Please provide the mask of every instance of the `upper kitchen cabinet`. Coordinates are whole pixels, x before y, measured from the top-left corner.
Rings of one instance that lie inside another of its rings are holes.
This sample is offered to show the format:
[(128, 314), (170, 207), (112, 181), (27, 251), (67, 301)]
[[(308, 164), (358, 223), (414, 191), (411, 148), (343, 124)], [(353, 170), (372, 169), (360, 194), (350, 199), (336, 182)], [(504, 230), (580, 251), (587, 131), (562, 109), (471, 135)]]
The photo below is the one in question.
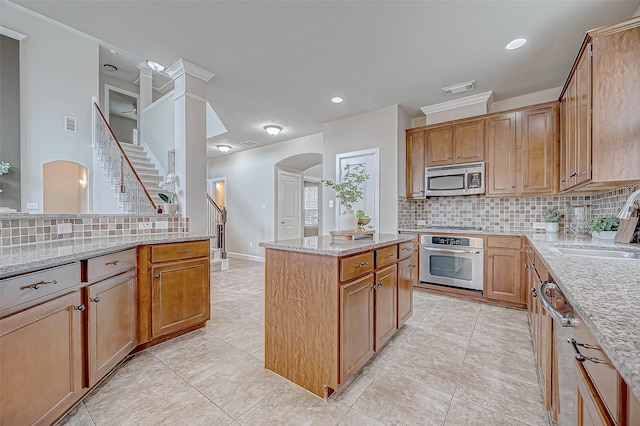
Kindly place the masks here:
[(578, 189), (590, 191), (615, 187), (640, 180), (640, 117), (638, 113), (640, 86), (640, 54), (640, 17), (635, 17), (624, 22), (588, 32), (577, 59), (561, 94), (561, 120), (562, 124), (561, 141), (561, 163), (560, 190)]
[(408, 129), (406, 133), (406, 174), (407, 190), (406, 194), (407, 198), (423, 198), (425, 194), (425, 131), (422, 127), (418, 129)]
[(429, 167), (483, 161), (484, 157), (484, 119), (464, 121), (442, 126), (427, 128), (425, 132), (426, 144), (426, 166)]

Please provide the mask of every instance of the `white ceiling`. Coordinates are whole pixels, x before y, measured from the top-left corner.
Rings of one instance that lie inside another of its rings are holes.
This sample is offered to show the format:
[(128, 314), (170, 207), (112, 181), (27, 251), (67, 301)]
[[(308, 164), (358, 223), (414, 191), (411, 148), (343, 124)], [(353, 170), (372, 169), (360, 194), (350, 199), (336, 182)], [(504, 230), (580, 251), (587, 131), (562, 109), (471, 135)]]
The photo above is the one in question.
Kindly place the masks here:
[[(229, 132), (209, 140), (209, 145), (225, 144), (233, 146), (232, 153), (245, 148), (240, 143), (250, 139), (263, 145), (321, 132), (324, 123), (398, 103), (412, 117), (421, 115), (419, 107), (490, 90), (498, 100), (560, 86), (565, 80), (587, 30), (631, 17), (640, 4), (640, 0), (562, 1), (288, 1), (99, 1), (13, 0), (21, 5), (127, 51), (137, 60), (149, 58), (168, 66), (182, 57), (216, 74), (208, 83), (208, 99)], [(469, 80), (476, 80), (476, 89), (472, 92), (445, 98), (440, 88)], [(504, 51), (504, 44), (518, 36), (526, 36), (529, 43), (517, 51)], [(279, 136), (269, 137), (261, 128), (272, 123), (285, 128)], [(331, 103), (332, 96), (343, 96), (344, 102), (338, 105)], [(209, 155), (222, 155), (211, 149)]]

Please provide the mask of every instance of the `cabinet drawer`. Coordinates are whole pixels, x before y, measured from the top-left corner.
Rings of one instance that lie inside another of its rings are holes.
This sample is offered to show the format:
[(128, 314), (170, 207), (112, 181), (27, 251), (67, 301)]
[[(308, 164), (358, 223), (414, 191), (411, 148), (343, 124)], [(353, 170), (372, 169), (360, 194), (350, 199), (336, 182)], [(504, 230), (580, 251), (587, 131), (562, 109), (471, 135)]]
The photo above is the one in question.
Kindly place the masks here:
[(407, 242), (399, 244), (398, 255), (398, 259), (403, 259), (409, 257), (413, 254), (414, 250), (414, 243), (410, 241), (411, 242)]
[(123, 251), (89, 259), (87, 263), (87, 273), (86, 282), (92, 282), (99, 278), (115, 275), (136, 267), (136, 249), (131, 249), (129, 250)]
[(382, 248), (375, 251), (376, 268), (378, 268), (396, 263), (398, 256), (398, 245), (393, 245), (393, 246)]
[(520, 250), (522, 247), (522, 242), (520, 237), (502, 236), (488, 236), (487, 243), (488, 247), (500, 248)]
[(178, 243), (155, 245), (151, 245), (151, 260), (153, 263), (199, 257), (209, 256), (210, 247), (209, 246), (209, 240), (203, 241)]
[(0, 281), (0, 311), (3, 315), (29, 307), (29, 305), (46, 301), (46, 297), (67, 289), (79, 286), (80, 282), (80, 262), (70, 264), (48, 269), (3, 280)]
[[(619, 415), (618, 411), (619, 403), (619, 384), (617, 371), (608, 358), (589, 330), (584, 321), (580, 320), (576, 322), (574, 336), (580, 352), (586, 359), (582, 364), (607, 409), (609, 414), (617, 424), (619, 420)], [(589, 360), (590, 356), (603, 362), (594, 362)]]
[(413, 237), (413, 238), (412, 242), (417, 243), (419, 243), (419, 234), (415, 234), (411, 233), (400, 232), (400, 234)]
[(341, 259), (340, 278), (343, 282), (372, 271), (374, 268), (374, 253), (372, 252), (365, 253), (350, 257)]

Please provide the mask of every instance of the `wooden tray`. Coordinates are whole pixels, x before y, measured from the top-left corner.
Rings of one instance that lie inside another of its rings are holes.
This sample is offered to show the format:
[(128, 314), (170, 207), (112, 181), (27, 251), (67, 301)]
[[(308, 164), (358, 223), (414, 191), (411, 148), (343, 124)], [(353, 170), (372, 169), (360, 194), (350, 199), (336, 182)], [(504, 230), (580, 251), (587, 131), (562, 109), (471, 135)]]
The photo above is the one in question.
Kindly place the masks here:
[(349, 242), (354, 240), (363, 239), (372, 239), (375, 232), (373, 229), (368, 231), (330, 231), (331, 239), (331, 243), (342, 243)]

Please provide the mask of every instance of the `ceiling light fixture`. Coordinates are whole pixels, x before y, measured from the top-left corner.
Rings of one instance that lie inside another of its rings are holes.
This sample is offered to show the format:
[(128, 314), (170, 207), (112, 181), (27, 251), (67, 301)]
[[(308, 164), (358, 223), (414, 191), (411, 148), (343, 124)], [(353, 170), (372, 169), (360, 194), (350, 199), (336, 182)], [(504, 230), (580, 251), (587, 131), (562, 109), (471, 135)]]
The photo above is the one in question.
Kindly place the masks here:
[(109, 52), (112, 54), (117, 55), (117, 51), (114, 49), (109, 49)]
[(108, 72), (114, 72), (118, 70), (119, 69), (115, 66), (114, 65), (105, 63), (103, 66), (104, 70)]
[(332, 102), (338, 104), (343, 102), (343, 98), (339, 97), (336, 96), (331, 99)]
[(509, 42), (505, 47), (506, 50), (513, 50), (517, 49), (521, 47), (527, 42), (526, 38), (521, 37), (523, 38), (517, 38)]
[(282, 127), (275, 125), (267, 125), (263, 127), (264, 129), (269, 135), (274, 136), (278, 135), (282, 130)]
[(230, 146), (226, 145), (217, 145), (217, 149), (220, 151), (224, 153), (228, 152), (231, 148)]
[(161, 72), (165, 70), (165, 67), (162, 65), (156, 62), (147, 59), (146, 62), (146, 63), (152, 71), (157, 72)]

